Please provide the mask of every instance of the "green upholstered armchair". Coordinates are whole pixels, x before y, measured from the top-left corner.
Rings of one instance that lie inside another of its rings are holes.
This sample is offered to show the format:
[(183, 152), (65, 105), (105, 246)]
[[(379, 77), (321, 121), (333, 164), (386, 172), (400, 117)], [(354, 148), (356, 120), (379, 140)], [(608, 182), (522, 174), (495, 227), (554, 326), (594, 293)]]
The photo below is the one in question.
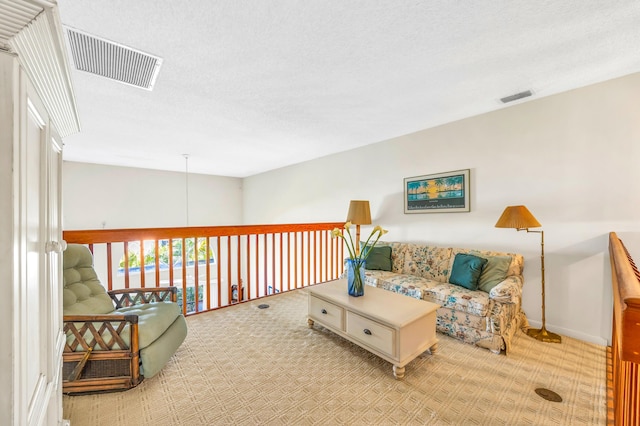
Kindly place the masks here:
[(186, 321), (176, 300), (176, 287), (115, 290), (107, 292), (100, 282), (93, 267), (93, 255), (85, 245), (69, 244), (63, 255), (64, 286), (63, 295), (63, 317), (66, 340), (63, 355), (63, 392), (69, 394), (124, 390), (137, 386), (145, 377), (150, 378), (161, 370), (185, 339), (187, 332)]

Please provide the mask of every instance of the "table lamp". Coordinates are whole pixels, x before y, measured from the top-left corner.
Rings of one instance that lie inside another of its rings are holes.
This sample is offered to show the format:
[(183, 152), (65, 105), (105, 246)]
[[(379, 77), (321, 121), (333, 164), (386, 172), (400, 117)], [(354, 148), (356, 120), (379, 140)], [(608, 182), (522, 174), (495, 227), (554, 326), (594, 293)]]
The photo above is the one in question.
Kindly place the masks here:
[(371, 219), (369, 201), (367, 200), (351, 200), (350, 203), (346, 221), (350, 222), (356, 225), (356, 255), (358, 255), (360, 250), (360, 225), (367, 225), (372, 223)]

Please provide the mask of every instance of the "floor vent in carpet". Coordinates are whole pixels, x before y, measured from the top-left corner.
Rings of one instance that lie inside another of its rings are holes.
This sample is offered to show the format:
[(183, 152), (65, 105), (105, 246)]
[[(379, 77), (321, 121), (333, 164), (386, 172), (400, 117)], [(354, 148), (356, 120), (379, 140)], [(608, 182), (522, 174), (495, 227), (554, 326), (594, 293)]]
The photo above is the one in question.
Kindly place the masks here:
[(538, 388), (534, 390), (537, 394), (546, 400), (554, 402), (562, 402), (562, 398), (556, 393), (550, 390), (543, 388)]

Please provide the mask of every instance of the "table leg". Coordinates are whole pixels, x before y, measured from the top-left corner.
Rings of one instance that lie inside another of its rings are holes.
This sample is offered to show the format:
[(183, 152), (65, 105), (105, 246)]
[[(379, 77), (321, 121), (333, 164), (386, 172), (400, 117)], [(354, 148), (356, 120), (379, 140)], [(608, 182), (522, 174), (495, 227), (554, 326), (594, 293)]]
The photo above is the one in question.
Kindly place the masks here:
[(438, 343), (435, 343), (435, 344), (431, 346), (429, 350), (432, 355), (436, 353), (438, 348)]
[(314, 324), (314, 320), (313, 320), (310, 318), (308, 318), (307, 323), (308, 323), (308, 327), (311, 328), (312, 328)]
[(395, 365), (393, 367), (393, 372), (394, 376), (397, 380), (401, 380), (404, 378), (405, 368), (406, 367), (399, 367)]

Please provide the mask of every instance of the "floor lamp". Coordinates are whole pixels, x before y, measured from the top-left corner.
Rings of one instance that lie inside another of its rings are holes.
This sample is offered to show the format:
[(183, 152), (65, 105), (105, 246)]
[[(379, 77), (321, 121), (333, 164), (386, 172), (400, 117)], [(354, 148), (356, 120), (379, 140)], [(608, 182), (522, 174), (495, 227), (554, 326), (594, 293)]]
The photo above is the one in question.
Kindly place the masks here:
[(371, 219), (369, 201), (363, 200), (351, 200), (350, 203), (346, 221), (356, 225), (356, 255), (358, 255), (360, 250), (360, 225), (367, 225), (372, 223)]
[(539, 329), (528, 328), (527, 333), (528, 335), (542, 342), (557, 343), (561, 343), (561, 336), (546, 330), (545, 317), (545, 278), (544, 255), (544, 234), (543, 230), (531, 230), (528, 228), (536, 228), (542, 226), (524, 205), (518, 206), (508, 206), (504, 211), (494, 227), (501, 228), (514, 228), (518, 231), (524, 230), (528, 232), (541, 233), (541, 264), (542, 310), (542, 327)]

